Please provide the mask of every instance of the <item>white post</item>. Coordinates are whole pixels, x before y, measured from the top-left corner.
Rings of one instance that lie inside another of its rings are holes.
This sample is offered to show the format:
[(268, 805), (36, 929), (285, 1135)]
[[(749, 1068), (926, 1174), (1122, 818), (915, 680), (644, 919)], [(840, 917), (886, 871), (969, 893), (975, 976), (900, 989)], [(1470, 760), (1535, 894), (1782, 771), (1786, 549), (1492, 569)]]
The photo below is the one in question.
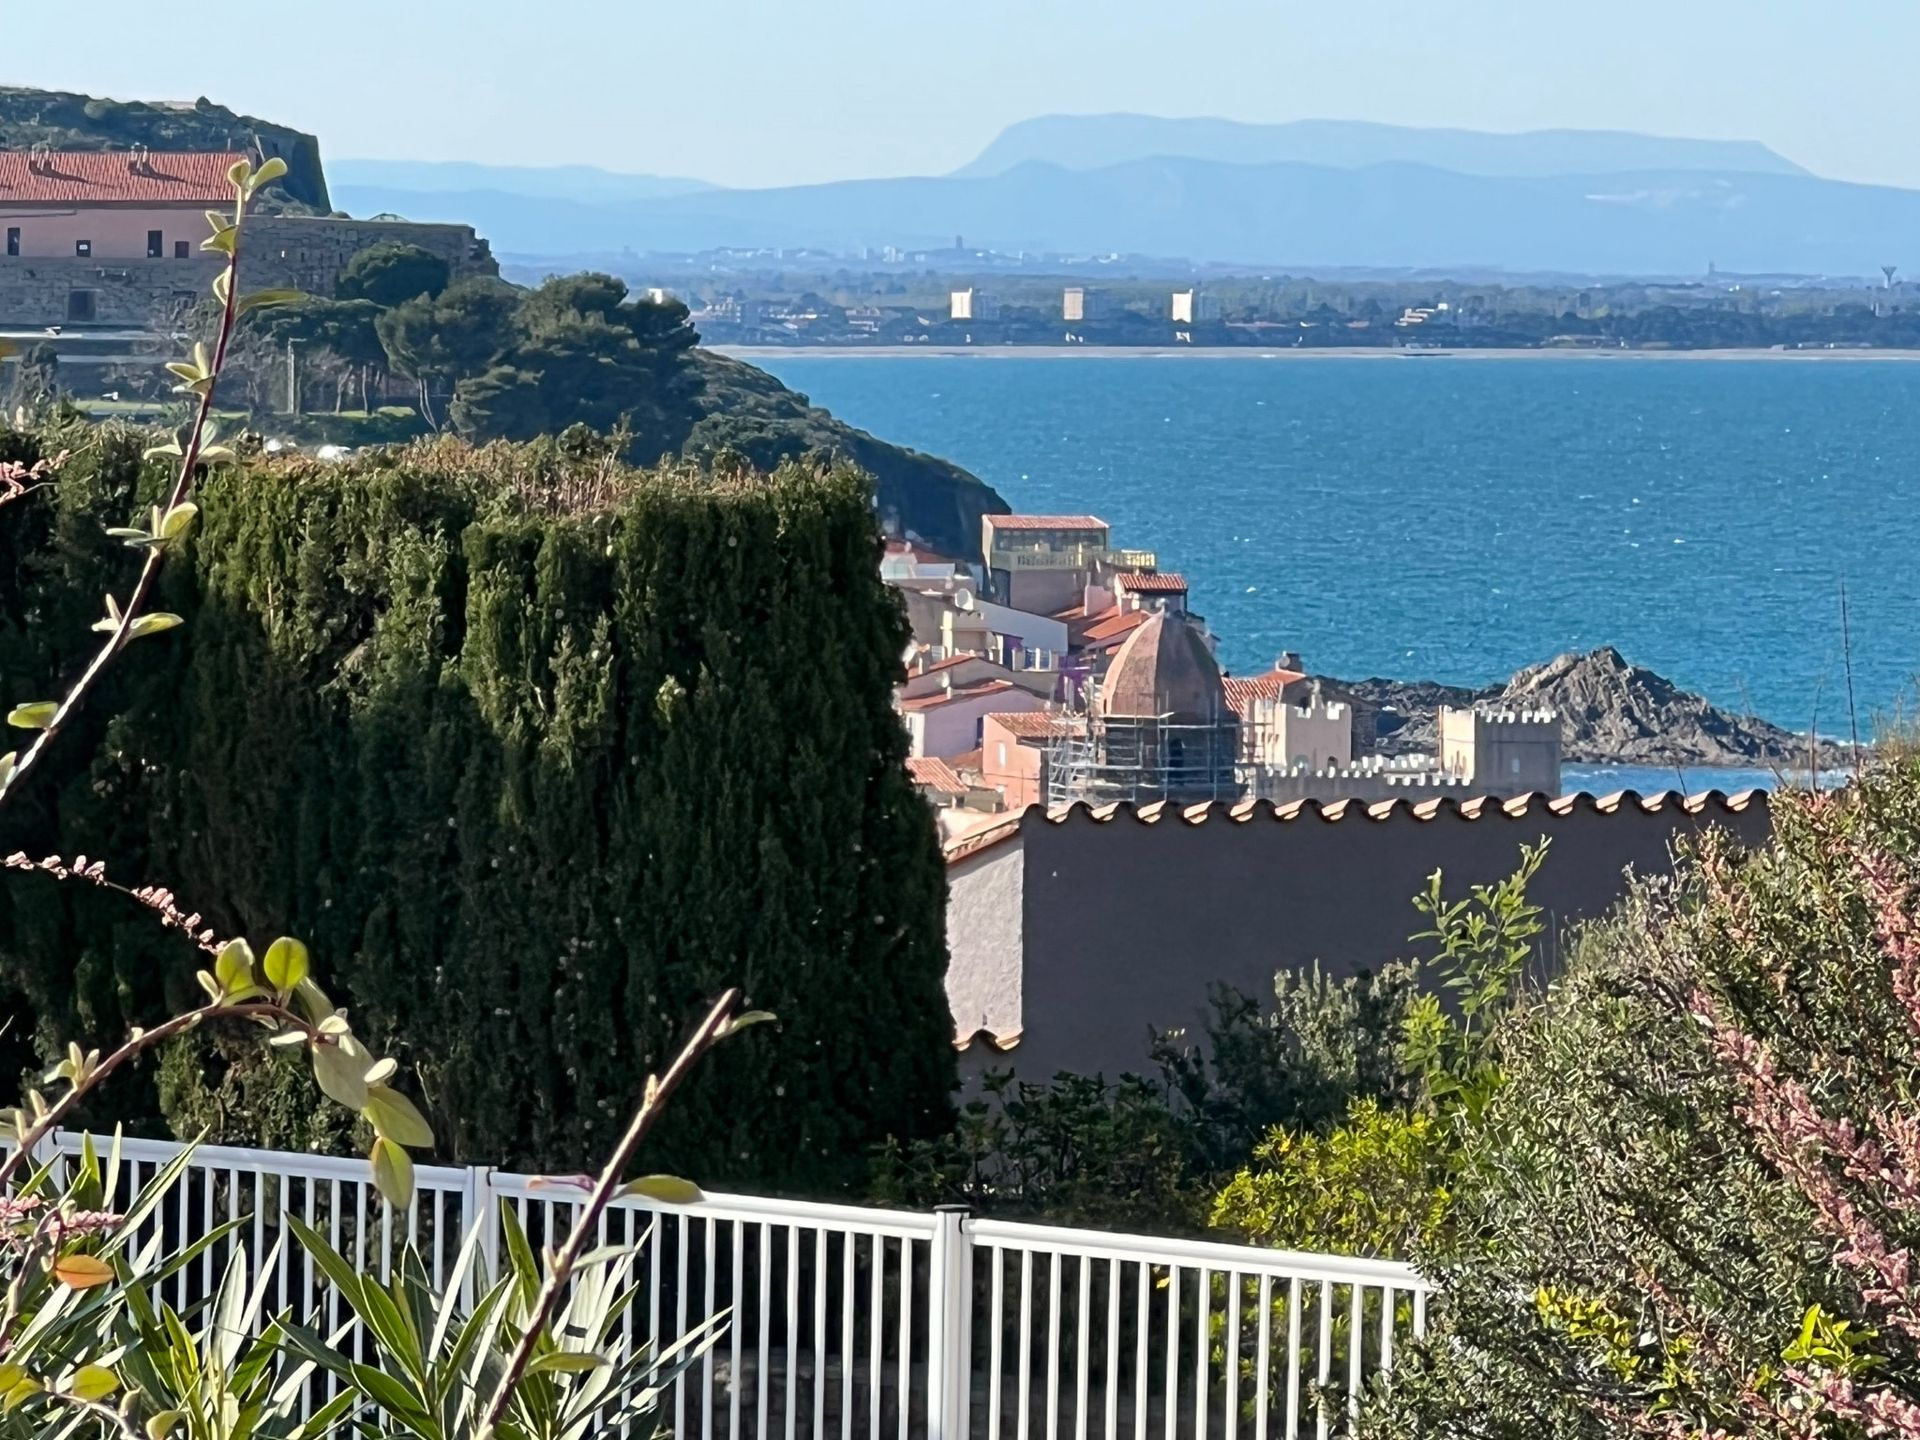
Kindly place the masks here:
[[(972, 1242), (966, 1226), (971, 1212), (965, 1205), (949, 1205), (936, 1208), (937, 1227), (930, 1248), (928, 1311), (927, 1440), (966, 1440), (971, 1379), (970, 1347), (973, 1288)], [(908, 1397), (900, 1399), (904, 1411)]]
[[(499, 1225), (498, 1220), (498, 1201), (491, 1184), (492, 1167), (469, 1166), (466, 1173), (466, 1181), (461, 1200), (462, 1224), (461, 1245), (465, 1245), (475, 1226), (482, 1227), (476, 1264), (485, 1266), (489, 1286), (498, 1280)], [(462, 1278), (462, 1305), (470, 1311), (480, 1295), (475, 1266), (470, 1264)]]

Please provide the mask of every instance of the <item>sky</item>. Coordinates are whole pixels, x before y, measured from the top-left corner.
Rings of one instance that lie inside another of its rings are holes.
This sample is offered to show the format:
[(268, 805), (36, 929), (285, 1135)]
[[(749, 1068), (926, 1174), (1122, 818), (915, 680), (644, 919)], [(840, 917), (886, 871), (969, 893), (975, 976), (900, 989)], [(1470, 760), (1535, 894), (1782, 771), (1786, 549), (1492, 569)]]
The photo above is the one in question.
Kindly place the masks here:
[[(975, 0), (959, 5), (905, 0), (330, 0), (324, 5), (249, 0), (209, 10), (138, 0), (88, 0), (82, 38), (69, 4), (0, 0), (0, 82), (132, 98), (213, 100), (320, 135), (325, 156), (541, 164), (577, 163), (740, 185), (792, 184), (863, 176), (942, 173), (971, 160), (1004, 125), (1039, 114), (1132, 111), (1268, 122), (1324, 117), (1508, 131), (1550, 127), (1603, 128), (1764, 142), (1820, 175), (1920, 188), (1920, 95), (1910, 65), (1920, 46), (1920, 4), (1906, 0), (1609, 0), (1605, 5), (1526, 0)], [(234, 43), (215, 43), (222, 14), (234, 17)]]

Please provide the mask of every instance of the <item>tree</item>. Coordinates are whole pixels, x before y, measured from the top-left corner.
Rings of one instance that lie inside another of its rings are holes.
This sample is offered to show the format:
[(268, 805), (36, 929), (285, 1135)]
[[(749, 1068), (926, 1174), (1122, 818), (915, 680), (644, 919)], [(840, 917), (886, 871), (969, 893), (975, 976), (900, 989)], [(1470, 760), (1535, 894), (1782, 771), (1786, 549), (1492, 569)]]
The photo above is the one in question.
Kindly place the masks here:
[(437, 297), (418, 296), (379, 315), (374, 327), (390, 368), (419, 384), (422, 413), (430, 422), (435, 419), (434, 394), (451, 392), (461, 380), (480, 375), (502, 359), (520, 335), (514, 322), (521, 304), (520, 292), (500, 281), (475, 278), (450, 287)]
[(370, 301), (386, 310), (422, 296), (434, 298), (447, 288), (452, 274), (448, 261), (415, 245), (385, 242), (360, 252), (350, 261), (337, 282), (335, 299)]
[(10, 389), (7, 410), (11, 413), (24, 411), (29, 417), (42, 414), (56, 403), (61, 393), (58, 352), (50, 343), (41, 342), (30, 347), (18, 360)]
[[(662, 1161), (721, 1181), (830, 1190), (862, 1180), (867, 1148), (889, 1134), (912, 1140), (945, 1128), (954, 1063), (942, 986), (944, 880), (932, 817), (909, 783), (891, 689), (905, 623), (879, 572), (868, 482), (847, 466), (721, 478), (679, 466), (648, 474), (551, 442), (481, 451), (450, 439), (313, 469), (243, 458), (208, 477), (193, 544), (166, 567), (161, 598), (193, 639), (172, 665), (137, 652), (110, 674), (111, 698), (79, 711), (21, 808), (0, 807), (0, 856), (36, 846), (48, 828), (144, 877), (193, 876), (193, 904), (229, 932), (285, 927), (337, 962), (335, 993), (370, 1038), (419, 1074), (446, 1156), (564, 1172), (605, 1151), (632, 1094), (668, 1057), (689, 1009), (737, 979), (781, 1021), (752, 1033), (661, 1131)], [(117, 907), (93, 888), (0, 884), (0, 1008), (16, 1020), (0, 1041), (16, 1070), (114, 1023), (147, 1024), (197, 992), (166, 937), (130, 933)], [(56, 693), (124, 550), (93, 536), (143, 509), (155, 485), (136, 438), (112, 429), (93, 435), (28, 512), (42, 523), (0, 525), (0, 614), (45, 617), (28, 629), (0, 625), (0, 671), (24, 698)], [(192, 1126), (142, 1085), (102, 1100), (100, 1114)], [(259, 1090), (219, 1077), (252, 1117), (285, 1117)], [(38, 459), (33, 438), (0, 434), (0, 458)], [(220, 1138), (273, 1145), (297, 1136), (224, 1131)]]
[(495, 367), (480, 375), (462, 379), (456, 386), (449, 414), (451, 425), (462, 436), (480, 442), (496, 439), (527, 441), (552, 430), (553, 418), (538, 375), (504, 365)]

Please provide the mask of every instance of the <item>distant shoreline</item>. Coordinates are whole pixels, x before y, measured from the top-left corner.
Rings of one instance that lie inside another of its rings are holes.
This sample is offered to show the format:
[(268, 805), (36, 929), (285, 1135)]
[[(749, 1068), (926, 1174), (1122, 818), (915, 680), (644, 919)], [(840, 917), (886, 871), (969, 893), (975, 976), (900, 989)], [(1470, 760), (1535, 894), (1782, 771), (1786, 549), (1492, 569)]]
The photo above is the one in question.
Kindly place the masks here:
[(1575, 359), (1594, 362), (1674, 361), (1845, 362), (1872, 361), (1920, 361), (1920, 349), (1810, 350), (1735, 349), (1660, 350), (1547, 348), (1410, 350), (1360, 347), (1160, 346), (996, 345), (940, 346), (930, 345), (716, 345), (704, 347), (718, 354), (752, 362), (797, 356), (835, 359), (929, 357), (1084, 359), (1143, 359), (1344, 360), (1494, 361)]

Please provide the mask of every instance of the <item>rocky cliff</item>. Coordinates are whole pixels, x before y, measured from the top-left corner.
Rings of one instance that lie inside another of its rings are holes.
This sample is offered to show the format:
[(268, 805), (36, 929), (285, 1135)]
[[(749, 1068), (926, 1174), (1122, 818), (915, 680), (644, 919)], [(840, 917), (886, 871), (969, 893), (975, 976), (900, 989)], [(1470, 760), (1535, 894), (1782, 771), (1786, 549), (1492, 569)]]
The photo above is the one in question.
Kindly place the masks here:
[[(1326, 681), (1328, 691), (1351, 701), (1374, 725), (1377, 750), (1386, 754), (1430, 752), (1437, 747), (1435, 714), (1442, 705), (1554, 710), (1562, 718), (1563, 756), (1568, 762), (1730, 767), (1805, 767), (1809, 758), (1808, 738), (1760, 718), (1724, 710), (1646, 668), (1629, 663), (1613, 646), (1582, 654), (1565, 654), (1518, 672), (1504, 685), (1474, 688), (1424, 681)], [(1846, 748), (1829, 741), (1818, 745), (1818, 764), (1825, 769), (1847, 764)]]

